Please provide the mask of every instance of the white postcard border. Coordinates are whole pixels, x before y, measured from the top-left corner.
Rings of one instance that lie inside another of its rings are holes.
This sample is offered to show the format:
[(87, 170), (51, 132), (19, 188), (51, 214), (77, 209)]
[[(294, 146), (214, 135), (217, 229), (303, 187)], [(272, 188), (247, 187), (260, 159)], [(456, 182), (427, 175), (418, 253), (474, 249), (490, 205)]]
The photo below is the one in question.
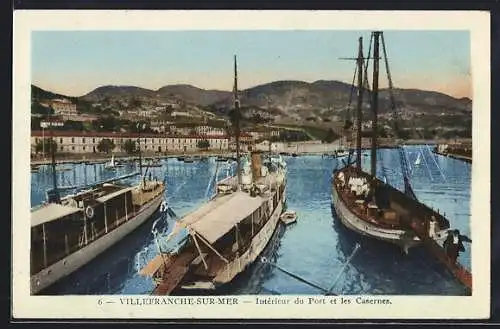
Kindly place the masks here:
[[(13, 317), (18, 318), (124, 318), (185, 319), (202, 318), (251, 318), (266, 319), (297, 318), (308, 319), (317, 318), (330, 319), (373, 318), (409, 319), (424, 318), (433, 319), (448, 318), (459, 319), (488, 318), (490, 309), (490, 107), (490, 18), (488, 12), (446, 11), (423, 12), (347, 11), (130, 11), (126, 10), (104, 11), (19, 10), (14, 12), (13, 95), (13, 150), (12, 269)], [(317, 301), (324, 300), (325, 304), (295, 304), (298, 297), (307, 301), (310, 296), (278, 296), (283, 300), (289, 300), (289, 305), (255, 305), (256, 296), (235, 296), (238, 305), (167, 305), (161, 300), (158, 305), (123, 305), (124, 298), (152, 298), (143, 296), (29, 296), (30, 202), (30, 127), (29, 122), (31, 67), (30, 33), (36, 30), (228, 30), (304, 29), (395, 30), (469, 30), (471, 38), (471, 61), (473, 92), (473, 151), (471, 207), (471, 236), (474, 243), (472, 252), (473, 296), (454, 297), (446, 296), (373, 296), (373, 298), (389, 298), (392, 304), (356, 304), (356, 296), (330, 297), (316, 296)], [(351, 304), (332, 304), (347, 297)]]

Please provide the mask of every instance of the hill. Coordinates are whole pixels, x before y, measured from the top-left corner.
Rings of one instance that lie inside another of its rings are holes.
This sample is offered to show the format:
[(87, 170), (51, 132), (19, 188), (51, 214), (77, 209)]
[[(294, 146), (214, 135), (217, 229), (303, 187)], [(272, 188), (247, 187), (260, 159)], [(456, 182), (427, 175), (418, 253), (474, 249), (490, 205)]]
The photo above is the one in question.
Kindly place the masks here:
[[(357, 89), (346, 83), (332, 80), (319, 80), (311, 83), (303, 81), (289, 80), (284, 80), (263, 84), (239, 91), (243, 116), (275, 121), (284, 120), (292, 120), (296, 122), (315, 121), (332, 121), (341, 120), (345, 115), (346, 110), (351, 98), (351, 108), (354, 108)], [(36, 99), (65, 97), (73, 100), (78, 104), (85, 104), (101, 103), (102, 113), (111, 113), (107, 111), (143, 109), (147, 111), (160, 103), (175, 103), (180, 108), (190, 113), (202, 113), (199, 111), (208, 111), (220, 116), (227, 116), (233, 107), (232, 91), (208, 90), (185, 84), (163, 86), (157, 90), (152, 90), (135, 86), (101, 86), (83, 96), (76, 98), (57, 94), (32, 86), (32, 97)], [(411, 116), (416, 113), (438, 115), (444, 113), (448, 115), (470, 115), (472, 107), (472, 101), (468, 98), (456, 98), (439, 92), (414, 89), (394, 89), (394, 95), (399, 109)], [(388, 89), (381, 89), (380, 94), (381, 101), (379, 108), (380, 114), (390, 110), (390, 97)], [(368, 95), (365, 96), (364, 108), (368, 109)], [(86, 105), (82, 109), (90, 108)]]

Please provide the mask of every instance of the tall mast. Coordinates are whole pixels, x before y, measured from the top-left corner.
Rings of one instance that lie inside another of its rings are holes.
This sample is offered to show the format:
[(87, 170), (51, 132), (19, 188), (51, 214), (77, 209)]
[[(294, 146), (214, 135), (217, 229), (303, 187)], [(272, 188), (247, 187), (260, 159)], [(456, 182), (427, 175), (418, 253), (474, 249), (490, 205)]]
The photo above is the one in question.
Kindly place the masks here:
[(361, 36), (359, 39), (359, 46), (357, 62), (358, 79), (357, 84), (357, 127), (356, 144), (357, 148), (356, 159), (356, 167), (358, 171), (361, 171), (361, 161), (362, 125), (362, 110), (363, 88), (363, 66), (364, 64), (362, 44), (363, 40)]
[(56, 172), (55, 151), (55, 142), (53, 137), (54, 137), (52, 126), (53, 123), (51, 119), (49, 119), (50, 140), (51, 162), (52, 167), (53, 185), (53, 194), (50, 199), (52, 199), (48, 201), (51, 202), (60, 203), (60, 199), (59, 192), (57, 188), (57, 176)]
[(377, 127), (378, 105), (378, 95), (379, 73), (379, 37), (382, 32), (377, 31), (373, 32), (374, 40), (374, 64), (373, 71), (372, 94), (372, 102), (371, 106), (373, 111), (372, 132), (372, 138), (371, 161), (371, 174), (374, 178), (376, 176), (377, 146)]
[(137, 123), (138, 135), (138, 140), (139, 158), (139, 162), (140, 174), (142, 177), (142, 164), (141, 147), (140, 142), (142, 125), (141, 122), (139, 122)]
[(234, 55), (234, 86), (233, 90), (234, 94), (234, 111), (235, 133), (236, 148), (237, 168), (237, 177), (238, 187), (241, 186), (240, 156), (240, 113), (238, 92), (237, 75), (237, 62), (236, 55)]

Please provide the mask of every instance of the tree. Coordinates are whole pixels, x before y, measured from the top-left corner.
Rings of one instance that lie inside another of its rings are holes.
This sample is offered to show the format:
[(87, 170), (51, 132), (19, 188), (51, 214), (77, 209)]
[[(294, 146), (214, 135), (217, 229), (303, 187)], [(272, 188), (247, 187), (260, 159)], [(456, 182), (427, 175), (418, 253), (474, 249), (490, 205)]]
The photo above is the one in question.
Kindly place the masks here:
[(54, 114), (54, 109), (53, 111), (52, 107), (46, 107), (37, 102), (32, 102), (31, 105), (31, 113), (36, 114), (45, 114), (47, 115)]
[(111, 139), (104, 139), (100, 141), (97, 147), (98, 151), (101, 152), (109, 153), (111, 151), (116, 147)]
[(38, 141), (35, 146), (35, 152), (38, 153), (45, 152), (45, 156), (51, 153), (53, 148), (54, 152), (57, 152), (57, 143), (51, 138), (46, 138)]
[(205, 149), (205, 150), (209, 148), (210, 146), (210, 144), (208, 140), (199, 140), (197, 143), (197, 147), (200, 149)]
[(93, 121), (93, 125), (95, 130), (100, 131), (117, 131), (119, 130), (121, 125), (119, 120), (114, 117), (110, 116), (104, 116), (106, 117), (102, 117), (97, 120)]
[(128, 154), (133, 154), (137, 153), (138, 150), (136, 146), (136, 142), (132, 140), (126, 140), (122, 145), (122, 150)]

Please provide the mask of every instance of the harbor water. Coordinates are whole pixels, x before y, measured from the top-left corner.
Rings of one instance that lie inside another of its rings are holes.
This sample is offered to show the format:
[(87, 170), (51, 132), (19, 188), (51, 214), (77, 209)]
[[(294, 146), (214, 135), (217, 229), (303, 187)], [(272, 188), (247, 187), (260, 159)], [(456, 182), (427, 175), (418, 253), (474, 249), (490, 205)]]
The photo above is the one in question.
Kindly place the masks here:
[[(348, 230), (336, 219), (331, 207), (331, 174), (341, 160), (325, 156), (307, 155), (296, 157), (285, 157), (288, 166), (287, 197), (287, 209), (296, 211), (298, 218), (297, 223), (284, 227), (280, 226), (264, 253), (267, 259), (282, 268), (326, 289), (333, 287), (332, 292), (339, 294), (441, 295), (464, 295), (466, 290), (423, 248), (411, 249), (407, 256), (396, 246), (362, 237)], [(175, 219), (158, 212), (142, 226), (88, 264), (50, 288), (44, 294), (90, 294), (148, 294), (155, 288), (150, 278), (140, 276), (138, 272), (157, 252), (151, 229), (155, 220), (159, 220), (157, 227), (166, 235), (174, 225)], [(459, 229), (461, 233), (470, 236), (470, 208), (471, 164), (434, 154), (428, 146), (405, 146), (412, 187), (419, 200), (443, 214), (450, 220), (451, 227)], [(187, 163), (172, 159), (162, 159), (162, 166), (149, 168), (151, 175), (161, 180), (166, 179), (168, 190), (164, 198), (179, 217), (199, 207), (213, 192), (212, 180), (217, 167), (224, 166), (213, 158)], [(219, 294), (322, 294), (320, 290), (299, 281), (268, 264), (258, 261)], [(64, 186), (89, 184), (132, 172), (138, 169), (137, 163), (131, 163), (112, 171), (105, 170), (103, 165), (65, 164), (66, 170), (57, 171), (58, 185)], [(402, 190), (403, 184), (399, 155), (397, 149), (380, 149), (378, 153), (378, 176), (386, 178), (388, 183)], [(32, 173), (31, 206), (39, 205), (45, 198), (45, 191), (52, 186), (52, 177), (49, 166), (42, 166), (38, 173)], [(470, 244), (466, 244), (466, 251), (460, 255), (459, 261), (470, 270)], [(218, 180), (230, 174), (233, 169), (228, 164), (218, 170)], [(369, 151), (362, 158), (364, 168), (369, 171), (370, 161)], [(346, 262), (357, 244), (361, 246), (344, 269)], [(126, 180), (129, 184), (139, 180), (137, 176)], [(421, 158), (420, 165), (414, 165), (419, 153)]]

